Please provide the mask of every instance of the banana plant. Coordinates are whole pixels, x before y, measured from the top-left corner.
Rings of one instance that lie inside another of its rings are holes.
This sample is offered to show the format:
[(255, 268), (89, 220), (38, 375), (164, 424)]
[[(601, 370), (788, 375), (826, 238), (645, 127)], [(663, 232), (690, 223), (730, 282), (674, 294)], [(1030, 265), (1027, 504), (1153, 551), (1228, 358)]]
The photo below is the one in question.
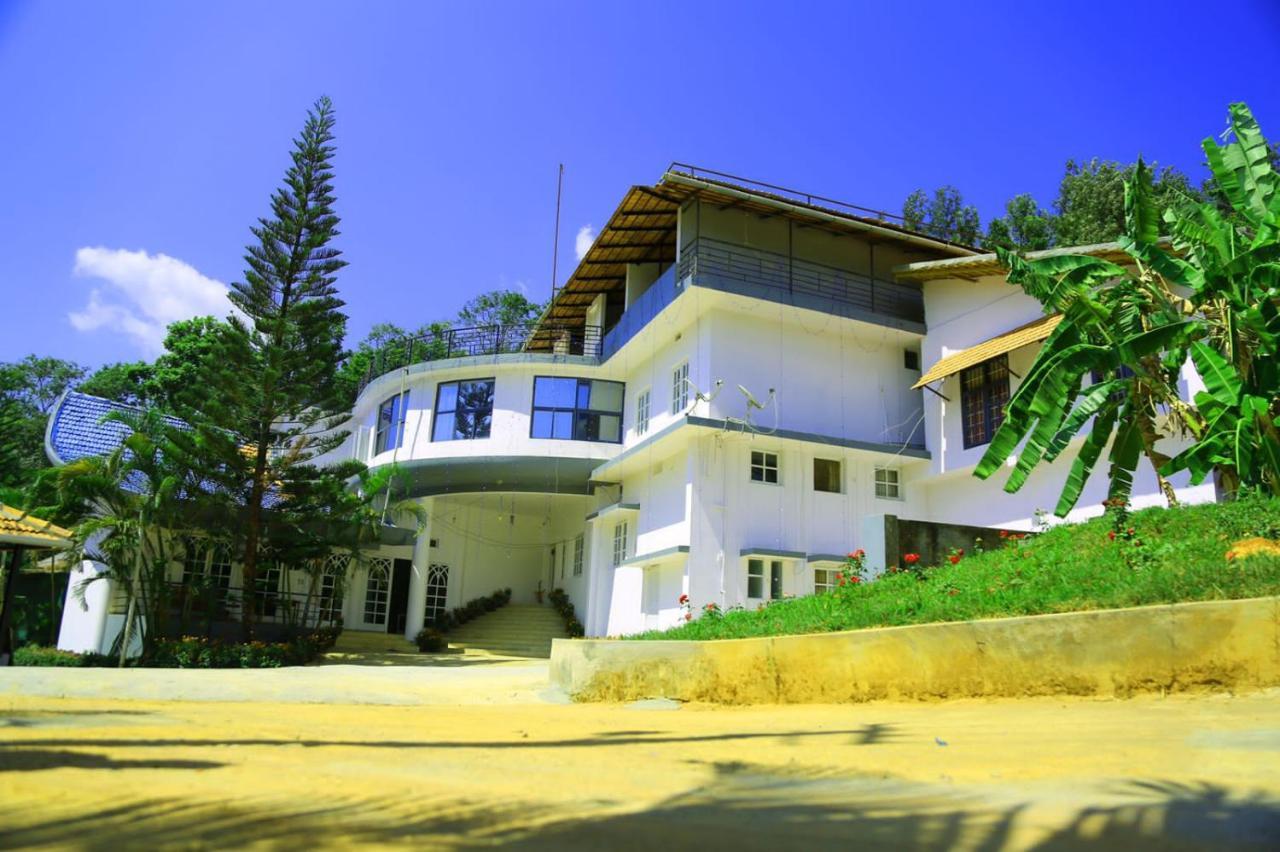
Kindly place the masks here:
[[(1177, 500), (1167, 476), (1186, 469), (1196, 483), (1215, 471), (1229, 492), (1242, 485), (1260, 486), (1280, 494), (1280, 443), (1276, 431), (1278, 399), (1276, 345), (1280, 332), (1277, 228), (1280, 224), (1280, 195), (1267, 144), (1246, 106), (1231, 105), (1232, 141), (1224, 146), (1205, 140), (1207, 159), (1230, 209), (1224, 213), (1211, 203), (1186, 202), (1165, 212), (1163, 225), (1170, 238), (1161, 239), (1162, 224), (1154, 201), (1151, 170), (1140, 160), (1125, 188), (1125, 233), (1116, 241), (1132, 260), (1124, 266), (1098, 258), (1072, 255), (1033, 259), (997, 249), (1010, 281), (1064, 318), (1043, 345), (1027, 375), (1007, 405), (1004, 418), (974, 474), (984, 480), (1013, 461), (1004, 489), (1016, 493), (1037, 465), (1054, 461), (1075, 445), (1075, 454), (1055, 511), (1061, 517), (1074, 507), (1104, 450), (1109, 455), (1109, 499), (1128, 499), (1138, 466), (1145, 457), (1170, 504)], [(1190, 361), (1207, 385), (1189, 404), (1180, 393), (1179, 376)], [(1191, 437), (1191, 446), (1171, 459), (1158, 444), (1173, 437)]]

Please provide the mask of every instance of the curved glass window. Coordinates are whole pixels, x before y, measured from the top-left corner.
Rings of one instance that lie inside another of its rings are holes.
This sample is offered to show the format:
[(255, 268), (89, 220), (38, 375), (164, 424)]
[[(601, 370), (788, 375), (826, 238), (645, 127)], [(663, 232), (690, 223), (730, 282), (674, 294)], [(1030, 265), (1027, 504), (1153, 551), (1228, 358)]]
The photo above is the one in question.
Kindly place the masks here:
[(621, 441), (622, 410), (625, 385), (620, 382), (558, 377), (535, 377), (531, 430), (531, 437), (617, 443)]
[(494, 398), (494, 379), (476, 379), (438, 384), (433, 435), (433, 441), (478, 439), (490, 437)]

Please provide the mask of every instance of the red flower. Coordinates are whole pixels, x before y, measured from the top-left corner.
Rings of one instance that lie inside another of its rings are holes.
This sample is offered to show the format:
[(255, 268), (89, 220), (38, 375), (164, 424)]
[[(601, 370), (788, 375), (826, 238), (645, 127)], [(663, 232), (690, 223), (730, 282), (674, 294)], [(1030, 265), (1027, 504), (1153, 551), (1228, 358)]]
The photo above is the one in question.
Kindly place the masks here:
[(920, 558), (919, 554), (913, 553), (908, 553), (903, 556), (903, 561), (909, 565), (913, 565), (918, 562)]
[(865, 551), (862, 549), (858, 549), (853, 552), (852, 557), (854, 559), (861, 559), (865, 557)]
[(846, 583), (846, 579), (843, 575), (838, 578), (838, 585), (843, 587)]
[(958, 554), (954, 554), (949, 557), (950, 564), (954, 565), (958, 564), (961, 560), (961, 556)]
[(679, 603), (682, 605), (688, 603), (689, 599), (688, 594), (682, 594), (679, 598)]
[(1000, 530), (999, 533), (999, 537), (1003, 539), (1008, 537), (1008, 532), (1004, 530)]
[(1133, 536), (1135, 531), (1134, 528), (1130, 527), (1129, 527), (1127, 531), (1127, 534)]
[(684, 619), (687, 621), (691, 621), (693, 617), (691, 613), (685, 613)]
[(1108, 532), (1108, 536), (1109, 540), (1114, 541), (1116, 538), (1116, 532), (1113, 530)]
[(860, 583), (861, 578), (857, 576), (849, 577), (849, 582), (852, 584)]
[(958, 549), (957, 554), (961, 557), (965, 556), (964, 555), (965, 551), (963, 548), (959, 548), (961, 549)]

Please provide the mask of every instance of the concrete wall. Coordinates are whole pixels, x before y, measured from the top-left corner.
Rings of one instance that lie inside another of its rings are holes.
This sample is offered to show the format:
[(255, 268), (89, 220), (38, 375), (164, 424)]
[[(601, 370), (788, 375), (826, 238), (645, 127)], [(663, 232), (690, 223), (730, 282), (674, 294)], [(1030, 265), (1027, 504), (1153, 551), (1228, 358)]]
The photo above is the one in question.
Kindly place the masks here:
[(696, 642), (557, 640), (552, 644), (551, 679), (579, 701), (625, 701), (657, 697), (728, 704), (787, 703), (839, 703), (878, 700), (930, 700), (975, 697), (1054, 695), (1124, 697), (1145, 692), (1252, 689), (1280, 685), (1280, 597), (1234, 601), (1221, 601), (773, 638)]

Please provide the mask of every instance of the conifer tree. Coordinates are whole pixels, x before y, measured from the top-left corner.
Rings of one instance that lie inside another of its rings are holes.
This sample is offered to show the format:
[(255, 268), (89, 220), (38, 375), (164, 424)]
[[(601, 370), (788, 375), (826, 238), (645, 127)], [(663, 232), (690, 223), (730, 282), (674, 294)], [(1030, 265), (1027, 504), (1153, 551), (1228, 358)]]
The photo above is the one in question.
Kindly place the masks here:
[(279, 189), (271, 196), (271, 213), (251, 229), (256, 241), (246, 248), (244, 280), (233, 284), (228, 297), (243, 316), (232, 316), (220, 342), (221, 358), (213, 359), (203, 380), (187, 389), (184, 408), (195, 428), (187, 442), (189, 451), (213, 460), (202, 466), (220, 486), (206, 495), (210, 501), (225, 500), (223, 517), (233, 521), (242, 556), (244, 596), (242, 610), (245, 637), (251, 637), (257, 620), (256, 592), (263, 562), (287, 558), (273, 538), (283, 540), (316, 510), (305, 495), (330, 492), (317, 483), (350, 475), (349, 466), (317, 468), (311, 462), (341, 444), (345, 401), (335, 380), (346, 320), (335, 286), (336, 274), (346, 265), (330, 242), (338, 235), (339, 218), (333, 211), (333, 107), (328, 98), (321, 98), (313, 107), (291, 153), (292, 162)]

